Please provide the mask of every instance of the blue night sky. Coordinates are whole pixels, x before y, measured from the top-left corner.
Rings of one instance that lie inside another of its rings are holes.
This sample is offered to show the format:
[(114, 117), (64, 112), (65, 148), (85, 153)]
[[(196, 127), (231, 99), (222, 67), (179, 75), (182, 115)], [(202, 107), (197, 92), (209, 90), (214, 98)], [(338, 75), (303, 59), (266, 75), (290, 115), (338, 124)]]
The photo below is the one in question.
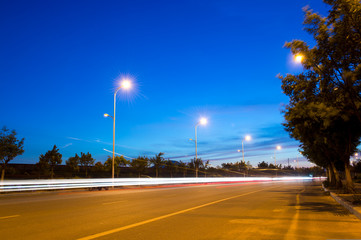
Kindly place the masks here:
[[(150, 156), (165, 151), (165, 157), (174, 160), (190, 161), (194, 154), (194, 142), (188, 140), (194, 137), (194, 127), (200, 117), (208, 117), (208, 125), (198, 127), (198, 155), (204, 160), (210, 160), (212, 166), (241, 160), (240, 148), (242, 139), (247, 134), (252, 135), (252, 141), (245, 143), (245, 156), (255, 167), (260, 161), (273, 162), (274, 148), (279, 144), (284, 148), (276, 153), (277, 163), (286, 164), (288, 157), (292, 163), (297, 156), (298, 143), (291, 139), (282, 127), (283, 118), (281, 112), (288, 99), (282, 92), (277, 74), (295, 73), (303, 70), (292, 63), (290, 51), (283, 48), (284, 42), (302, 38), (312, 44), (312, 37), (302, 30), (303, 13), (301, 8), (309, 4), (316, 12), (327, 15), (327, 7), (321, 0), (229, 1), (137, 1), (29, 1), (3, 0), (0, 4), (0, 74), (1, 84), (0, 105), (0, 125), (16, 130), (19, 136), (25, 138), (25, 153), (11, 162), (16, 163), (36, 163), (39, 155), (49, 150), (56, 144), (63, 155), (63, 162), (76, 153), (90, 152), (97, 161), (104, 162), (112, 149), (112, 119), (103, 117), (104, 112), (113, 115), (113, 93), (122, 77), (132, 78), (135, 86), (130, 92), (118, 92), (116, 131), (116, 152), (131, 157), (142, 155)], [(303, 165), (309, 166), (304, 159)]]

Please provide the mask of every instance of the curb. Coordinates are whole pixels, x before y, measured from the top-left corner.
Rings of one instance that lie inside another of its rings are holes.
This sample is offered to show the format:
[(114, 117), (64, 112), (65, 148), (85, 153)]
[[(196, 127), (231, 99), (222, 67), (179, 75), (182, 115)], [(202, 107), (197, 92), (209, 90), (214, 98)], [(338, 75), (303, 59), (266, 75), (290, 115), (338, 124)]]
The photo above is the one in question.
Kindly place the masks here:
[(355, 215), (355, 216), (361, 220), (361, 213), (355, 209), (353, 205), (343, 200), (334, 193), (329, 191), (327, 188), (326, 189), (322, 183), (322, 187), (325, 192), (329, 192), (331, 197), (337, 202), (345, 208), (351, 213)]

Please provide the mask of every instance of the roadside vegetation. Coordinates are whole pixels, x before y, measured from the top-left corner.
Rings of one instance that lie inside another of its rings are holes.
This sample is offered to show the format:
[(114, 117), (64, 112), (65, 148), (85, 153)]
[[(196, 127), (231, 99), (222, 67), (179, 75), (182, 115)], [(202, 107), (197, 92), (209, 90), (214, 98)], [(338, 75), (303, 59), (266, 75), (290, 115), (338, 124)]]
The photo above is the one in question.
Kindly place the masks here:
[[(114, 161), (114, 167), (115, 177), (150, 177), (154, 178), (163, 177), (244, 177), (253, 176), (251, 177), (263, 176), (320, 176), (324, 174), (324, 170), (318, 167), (308, 168), (294, 168), (287, 166), (269, 164), (263, 161), (258, 164), (257, 168), (253, 167), (249, 162), (245, 163), (241, 161), (226, 163), (222, 163), (221, 166), (214, 167), (210, 165), (209, 160), (204, 161), (200, 158), (197, 159), (193, 158), (189, 162), (175, 161), (163, 157), (164, 153), (160, 152), (153, 157), (140, 156), (136, 158), (128, 160), (122, 156), (115, 156)], [(37, 164), (12, 164), (8, 162), (24, 152), (23, 147), (24, 139), (18, 140), (15, 131), (10, 131), (4, 126), (0, 136), (0, 149), (2, 177), (5, 177), (5, 168), (7, 171), (7, 179), (37, 179), (70, 178), (107, 178), (111, 177), (112, 167), (112, 158), (110, 155), (104, 163), (95, 160), (90, 153), (75, 153), (75, 155), (67, 159), (64, 164), (59, 148), (55, 145), (45, 153), (40, 155)]]
[(304, 30), (313, 36), (315, 43), (307, 43), (301, 40), (294, 40), (285, 44), (304, 68), (300, 74), (281, 76), (283, 92), (289, 97), (290, 103), (284, 107), (285, 128), (293, 138), (300, 142), (300, 151), (305, 157), (318, 166), (327, 169), (328, 183), (331, 187), (342, 188), (347, 192), (354, 192), (354, 184), (352, 178), (352, 167), (350, 160), (358, 150), (361, 134), (361, 2), (357, 0), (323, 0), (331, 7), (328, 16), (323, 17), (313, 11), (309, 8), (305, 8)]

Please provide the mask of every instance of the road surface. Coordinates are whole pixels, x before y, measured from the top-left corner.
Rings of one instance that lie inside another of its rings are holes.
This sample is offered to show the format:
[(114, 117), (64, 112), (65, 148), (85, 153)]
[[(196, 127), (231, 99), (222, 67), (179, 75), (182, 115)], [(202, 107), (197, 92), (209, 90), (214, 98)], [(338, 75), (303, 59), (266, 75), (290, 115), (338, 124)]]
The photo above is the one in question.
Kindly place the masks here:
[(211, 239), (268, 239), (361, 239), (361, 221), (337, 204), (332, 198), (321, 191), (321, 182), (292, 181), (288, 182), (247, 183), (177, 187), (96, 191), (54, 192), (15, 194), (0, 195), (0, 239), (4, 240), (31, 239), (80, 239), (84, 240), (89, 239), (145, 239)]

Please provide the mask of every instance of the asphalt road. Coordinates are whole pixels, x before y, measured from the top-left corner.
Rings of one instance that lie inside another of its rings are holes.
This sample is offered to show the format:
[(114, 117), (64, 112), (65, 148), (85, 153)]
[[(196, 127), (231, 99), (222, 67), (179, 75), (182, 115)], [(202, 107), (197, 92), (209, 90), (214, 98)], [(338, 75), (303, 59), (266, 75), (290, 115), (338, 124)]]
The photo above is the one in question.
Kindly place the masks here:
[(38, 239), (123, 239), (238, 239), (361, 239), (361, 221), (337, 204), (331, 197), (326, 195), (321, 191), (320, 182), (300, 182), (251, 183), (220, 185), (210, 185), (179, 187), (98, 191), (33, 193), (22, 194), (0, 195), (0, 239)]

